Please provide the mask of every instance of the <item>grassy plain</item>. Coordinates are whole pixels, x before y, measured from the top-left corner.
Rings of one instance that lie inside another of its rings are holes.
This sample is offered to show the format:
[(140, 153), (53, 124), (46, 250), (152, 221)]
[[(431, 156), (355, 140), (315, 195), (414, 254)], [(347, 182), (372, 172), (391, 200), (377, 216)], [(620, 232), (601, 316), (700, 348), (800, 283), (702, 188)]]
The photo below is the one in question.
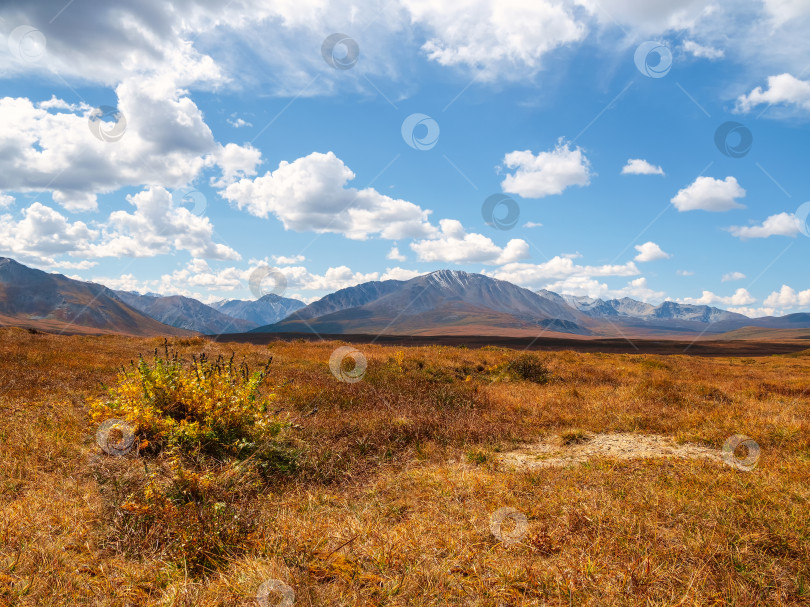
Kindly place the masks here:
[[(274, 357), (261, 389), (284, 433), (274, 437), (282, 457), (261, 468), (239, 451), (205, 452), (191, 448), (182, 457), (138, 435), (140, 448), (121, 458), (104, 454), (94, 441), (98, 422), (89, 412), (118, 382), (120, 368), (163, 349), (163, 339), (110, 336), (51, 336), (6, 328), (0, 331), (0, 605), (174, 605), (178, 606), (257, 605), (256, 592), (267, 579), (280, 580), (294, 591), (294, 605), (797, 605), (810, 603), (810, 352), (751, 359), (559, 352), (524, 355), (505, 348), (357, 346), (369, 363), (364, 377), (354, 384), (337, 381), (327, 363), (339, 343), (216, 344), (199, 338), (170, 338), (169, 345), (187, 365), (203, 351), (213, 360), (220, 354), (257, 371)], [(514, 470), (499, 463), (498, 455), (545, 438), (558, 438), (562, 450), (601, 433), (660, 435), (717, 449), (733, 434), (750, 435), (762, 449), (757, 467), (749, 472), (706, 459), (593, 459), (575, 466)], [(525, 531), (515, 543), (498, 540), (491, 530), (492, 515), (507, 506), (526, 516)], [(283, 595), (271, 593), (266, 605), (287, 604)]]

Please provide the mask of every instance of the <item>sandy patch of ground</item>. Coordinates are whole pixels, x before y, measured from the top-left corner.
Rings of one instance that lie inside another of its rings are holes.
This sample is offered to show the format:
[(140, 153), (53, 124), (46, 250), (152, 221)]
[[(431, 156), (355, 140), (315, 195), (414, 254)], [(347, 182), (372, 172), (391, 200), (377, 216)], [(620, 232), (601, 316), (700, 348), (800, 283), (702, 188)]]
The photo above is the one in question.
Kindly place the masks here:
[(705, 459), (719, 462), (723, 462), (721, 451), (692, 444), (677, 444), (673, 438), (659, 435), (643, 435), (627, 433), (599, 434), (589, 435), (585, 441), (566, 445), (557, 437), (542, 440), (538, 443), (526, 446), (514, 451), (496, 454), (495, 459), (507, 467), (522, 469), (532, 469), (553, 466), (567, 466), (598, 458), (620, 459), (673, 458)]

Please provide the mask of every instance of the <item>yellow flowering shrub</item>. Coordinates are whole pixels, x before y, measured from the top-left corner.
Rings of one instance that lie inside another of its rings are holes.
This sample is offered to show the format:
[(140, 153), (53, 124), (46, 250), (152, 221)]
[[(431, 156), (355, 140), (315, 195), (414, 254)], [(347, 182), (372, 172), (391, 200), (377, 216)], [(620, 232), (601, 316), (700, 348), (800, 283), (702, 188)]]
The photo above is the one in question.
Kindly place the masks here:
[(210, 361), (204, 353), (185, 364), (176, 354), (170, 355), (167, 348), (164, 358), (156, 353), (151, 364), (141, 358), (130, 370), (122, 369), (117, 384), (110, 391), (109, 398), (92, 401), (90, 407), (93, 420), (98, 423), (111, 418), (124, 419), (146, 447), (156, 453), (167, 448), (218, 456), (230, 455), (240, 457), (252, 455), (260, 443), (278, 437), (287, 424), (269, 412), (275, 394), (263, 394), (260, 388), (266, 376), (270, 361), (259, 371), (251, 372), (246, 363), (238, 364), (221, 357)]
[(404, 364), (405, 362), (405, 354), (404, 350), (397, 350), (394, 355), (395, 361), (400, 372), (403, 372), (405, 368)]
[(289, 473), (295, 469), (297, 452), (290, 447), (284, 433), (290, 424), (270, 411), (275, 395), (262, 387), (271, 361), (254, 373), (247, 366), (221, 357), (211, 361), (204, 353), (185, 362), (166, 348), (163, 357), (156, 351), (150, 363), (142, 357), (128, 369), (122, 369), (107, 398), (91, 401), (90, 410), (94, 422), (100, 424), (111, 419), (123, 420), (138, 442), (138, 454), (145, 456), (142, 473), (135, 465), (124, 475), (101, 468), (98, 477), (109, 505), (120, 514), (114, 518), (116, 545), (140, 552), (152, 551), (192, 572), (213, 570), (244, 550), (254, 526), (250, 509), (243, 504), (263, 488), (269, 476)]

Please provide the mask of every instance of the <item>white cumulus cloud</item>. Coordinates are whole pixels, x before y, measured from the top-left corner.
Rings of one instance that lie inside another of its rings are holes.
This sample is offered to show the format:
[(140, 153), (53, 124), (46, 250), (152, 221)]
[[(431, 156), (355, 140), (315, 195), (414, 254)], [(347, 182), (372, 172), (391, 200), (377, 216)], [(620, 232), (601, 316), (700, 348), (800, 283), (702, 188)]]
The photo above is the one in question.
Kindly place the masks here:
[(585, 266), (576, 264), (571, 257), (556, 256), (546, 262), (537, 264), (514, 262), (505, 265), (495, 271), (485, 273), (496, 278), (508, 281), (525, 287), (540, 288), (552, 281), (572, 278), (589, 279), (595, 277), (618, 276), (636, 276), (641, 273), (633, 261), (619, 265)]
[(386, 256), (387, 259), (398, 261), (402, 262), (406, 260), (405, 256), (401, 254), (397, 246), (395, 244), (390, 250)]
[(743, 239), (760, 238), (766, 238), (777, 235), (782, 236), (794, 237), (802, 233), (802, 224), (800, 219), (791, 213), (782, 212), (776, 215), (770, 216), (759, 225), (747, 226), (733, 226), (728, 229), (730, 233), (736, 237)]
[(397, 280), (406, 281), (421, 275), (425, 273), (419, 271), (397, 267), (393, 268), (386, 268), (386, 272), (381, 275), (380, 280)]
[(737, 100), (736, 109), (741, 112), (748, 112), (758, 105), (765, 104), (775, 105), (780, 104), (791, 105), (805, 111), (810, 111), (810, 82), (801, 80), (788, 73), (767, 77), (768, 85), (766, 90), (758, 86), (746, 95), (741, 95)]
[(742, 272), (734, 271), (736, 272), (731, 272), (724, 275), (721, 280), (723, 282), (735, 281), (745, 279), (746, 275)]
[(738, 313), (749, 317), (750, 318), (779, 315), (774, 308), (762, 307), (750, 307), (746, 306), (736, 307), (727, 307), (727, 311)]
[(643, 3), (632, 0), (579, 0), (578, 3), (588, 8), (604, 25), (615, 27), (617, 22), (635, 29), (640, 34), (649, 35), (670, 29), (689, 29), (701, 15), (705, 9), (706, 4), (705, 0), (682, 0), (676, 3), (668, 0), (647, 0)]
[(777, 24), (781, 24), (787, 21), (801, 18), (810, 15), (810, 4), (805, 0), (763, 0), (764, 6), (766, 10), (772, 17)]
[(788, 285), (783, 285), (780, 290), (772, 293), (764, 300), (764, 305), (768, 307), (788, 309), (810, 306), (810, 289), (798, 292)]
[(661, 166), (656, 166), (643, 159), (628, 159), (627, 164), (623, 167), (621, 172), (622, 174), (645, 175), (665, 175), (665, 174)]
[(641, 245), (637, 245), (634, 247), (639, 253), (634, 259), (638, 262), (647, 262), (670, 258), (671, 255), (663, 251), (659, 245), (650, 241)]
[(509, 169), (515, 170), (514, 174), (507, 174), (501, 184), (504, 192), (520, 195), (525, 198), (538, 198), (561, 193), (570, 186), (588, 186), (592, 175), (589, 161), (579, 146), (573, 149), (561, 138), (553, 150), (541, 152), (535, 155), (529, 150), (506, 153), (503, 164)]
[(646, 277), (640, 277), (630, 280), (624, 288), (612, 289), (605, 283), (586, 276), (574, 276), (546, 284), (540, 287), (556, 293), (605, 299), (610, 299), (628, 297), (647, 302), (658, 302), (663, 300), (666, 294), (662, 291), (657, 291), (649, 287)]
[(46, 108), (25, 98), (0, 97), (0, 174), (4, 175), (3, 190), (21, 192), (51, 192), (54, 201), (70, 211), (92, 211), (97, 209), (96, 196), (130, 186), (152, 185), (175, 188), (187, 185), (196, 179), (204, 168), (215, 165), (222, 167), (224, 181), (250, 174), (260, 156), (257, 150), (232, 144), (223, 147), (215, 141), (199, 109), (185, 92), (158, 80), (132, 79), (116, 87), (119, 111), (126, 121), (126, 128), (120, 140), (106, 143), (93, 135), (89, 126), (90, 109), (63, 109), (52, 103)]
[(99, 236), (99, 232), (81, 221), (71, 222), (57, 211), (39, 202), (35, 202), (22, 211), (22, 219), (16, 221), (12, 215), (0, 215), (0, 252), (14, 257), (23, 262), (33, 262), (40, 267), (53, 267), (59, 265), (55, 257), (65, 254), (83, 255), (87, 253), (89, 243)]
[(701, 298), (690, 298), (688, 297), (678, 301), (689, 304), (698, 305), (714, 305), (719, 304), (739, 306), (746, 306), (757, 301), (745, 288), (739, 288), (732, 296), (721, 296), (707, 290), (703, 290)]
[(723, 58), (725, 55), (724, 51), (710, 46), (705, 46), (698, 43), (693, 40), (685, 40), (683, 43), (683, 47), (684, 51), (693, 55), (699, 58), (705, 58), (711, 60)]
[[(215, 268), (204, 259), (192, 259), (182, 268), (163, 275), (157, 280), (145, 282), (140, 290), (148, 290), (163, 294), (177, 293), (192, 296), (203, 290), (231, 293), (238, 292), (246, 298), (252, 298), (249, 288), (251, 277), (258, 268), (272, 265), (266, 260), (252, 259), (247, 267), (239, 268), (231, 266)], [(354, 271), (344, 265), (327, 268), (323, 273), (312, 272), (303, 266), (286, 266), (279, 269), (287, 281), (287, 289), (283, 296), (289, 296), (290, 290), (315, 291), (334, 291), (362, 283), (379, 279), (380, 274), (376, 272), (365, 273)]]
[(558, 0), (535, 0), (531, 2), (516, 0), (491, 0), (445, 3), (426, 0), (404, 0), (403, 4), (407, 9), (413, 22), (427, 28), (429, 37), (422, 47), (428, 58), (444, 66), (459, 66), (474, 72), (479, 80), (508, 79), (524, 79), (533, 75), (542, 68), (544, 55), (555, 49), (581, 40), (586, 36), (586, 25), (576, 17), (573, 8), (569, 3)]
[(717, 212), (728, 211), (737, 208), (744, 208), (744, 205), (738, 204), (737, 199), (745, 196), (746, 192), (732, 175), (723, 180), (707, 177), (698, 177), (692, 184), (682, 189), (670, 200), (679, 211), (703, 210)]
[(498, 247), (490, 238), (476, 233), (467, 233), (459, 221), (451, 219), (442, 219), (440, 223), (441, 234), (436, 238), (412, 242), (410, 246), (417, 254), (420, 261), (454, 263), (458, 264), (471, 263), (477, 263), (501, 265), (518, 261), (529, 257), (529, 245), (523, 239), (512, 239), (502, 248)]
[(429, 211), (405, 200), (391, 198), (372, 188), (358, 189), (347, 187), (348, 182), (355, 178), (355, 174), (332, 151), (325, 153), (314, 152), (292, 162), (282, 161), (276, 169), (254, 179), (242, 179), (228, 186), (223, 192), (223, 196), (251, 214), (263, 218), (273, 215), (281, 221), (287, 230), (340, 233), (349, 238), (362, 240), (374, 235), (393, 240), (411, 237), (424, 237), (434, 235), (437, 229), (428, 222)]
[(235, 128), (247, 127), (251, 127), (254, 125), (240, 117), (238, 118), (232, 118), (227, 119), (228, 124), (229, 124)]
[(188, 208), (175, 206), (172, 194), (163, 187), (150, 187), (136, 194), (127, 196), (127, 201), (136, 208), (134, 212), (116, 211), (111, 214), (103, 230), (103, 236), (100, 243), (89, 246), (87, 252), (88, 257), (148, 257), (169, 253), (176, 250), (188, 251), (194, 257), (212, 259), (240, 259), (240, 255), (233, 249), (223, 244), (215, 243), (213, 239), (213, 226), (207, 217), (194, 215)]
[(273, 255), (272, 259), (276, 264), (283, 265), (291, 265), (305, 261), (305, 256), (300, 254), (293, 256)]

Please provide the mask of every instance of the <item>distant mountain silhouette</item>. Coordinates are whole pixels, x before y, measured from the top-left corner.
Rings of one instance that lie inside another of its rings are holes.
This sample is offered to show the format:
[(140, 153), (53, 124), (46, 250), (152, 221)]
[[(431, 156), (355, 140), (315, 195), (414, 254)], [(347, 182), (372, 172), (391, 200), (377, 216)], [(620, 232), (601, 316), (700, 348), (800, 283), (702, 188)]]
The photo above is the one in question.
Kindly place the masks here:
[(684, 320), (711, 323), (723, 321), (749, 321), (750, 319), (744, 315), (704, 305), (683, 304), (667, 301), (657, 306), (628, 298), (605, 300), (586, 297), (562, 296), (568, 303), (587, 315), (594, 318), (602, 318), (625, 317), (643, 319)]
[(305, 307), (304, 303), (297, 299), (285, 298), (275, 294), (268, 294), (256, 300), (225, 300), (211, 304), (213, 308), (231, 317), (248, 321), (255, 327), (274, 323), (282, 320), (291, 314)]
[(685, 304), (668, 301), (656, 306), (629, 298), (607, 300), (561, 295), (545, 290), (535, 292), (487, 276), (459, 271), (441, 270), (406, 281), (391, 280), (365, 283), (337, 291), (291, 314), (280, 322), (257, 328), (252, 332), (315, 332), (321, 334), (361, 334), (462, 335), (531, 335), (565, 333), (586, 336), (638, 337), (719, 334), (751, 326), (774, 328), (795, 328), (810, 327), (810, 313), (752, 319), (740, 314), (709, 306)]
[(59, 274), (52, 274), (30, 268), (8, 258), (0, 258), (0, 325), (21, 326), (70, 333), (124, 333), (134, 335), (183, 335), (189, 332), (162, 324), (134, 309), (125, 303), (111, 290), (101, 285), (74, 280)]
[(178, 295), (171, 296), (147, 295), (124, 291), (115, 291), (116, 295), (125, 303), (153, 319), (170, 326), (206, 334), (215, 334), (245, 332), (256, 327), (260, 324), (229, 316), (195, 299)]
[(280, 322), (253, 330), (257, 332), (377, 333), (404, 334), (457, 334), (466, 333), (493, 334), (526, 334), (543, 330), (587, 335), (591, 332), (580, 323), (589, 318), (565, 303), (553, 301), (511, 283), (476, 274), (459, 271), (441, 270), (405, 281), (370, 282), (337, 291), (290, 315)]
[(706, 334), (719, 334), (740, 329), (744, 327), (756, 327), (777, 329), (810, 327), (810, 314), (799, 313), (777, 317), (751, 318), (741, 314), (705, 305), (684, 304), (670, 301), (666, 301), (657, 306), (629, 298), (606, 300), (565, 295), (563, 298), (574, 307), (591, 318), (604, 320), (615, 327), (635, 331), (642, 331), (652, 334), (672, 334), (696, 332)]
[(563, 334), (600, 337), (686, 337), (702, 335), (767, 335), (768, 330), (801, 330), (810, 327), (810, 314), (800, 313), (777, 317), (751, 318), (715, 307), (667, 302), (655, 305), (628, 298), (606, 300), (557, 294), (546, 290), (536, 292), (480, 274), (442, 270), (410, 279), (368, 282), (334, 292), (307, 306), (300, 301), (269, 294), (255, 301), (227, 300), (207, 305), (193, 298), (115, 291), (101, 285), (29, 268), (11, 259), (0, 257), (0, 325), (13, 325), (76, 333), (120, 333), (144, 335), (205, 333), (278, 332), (333, 334), (556, 336)]

